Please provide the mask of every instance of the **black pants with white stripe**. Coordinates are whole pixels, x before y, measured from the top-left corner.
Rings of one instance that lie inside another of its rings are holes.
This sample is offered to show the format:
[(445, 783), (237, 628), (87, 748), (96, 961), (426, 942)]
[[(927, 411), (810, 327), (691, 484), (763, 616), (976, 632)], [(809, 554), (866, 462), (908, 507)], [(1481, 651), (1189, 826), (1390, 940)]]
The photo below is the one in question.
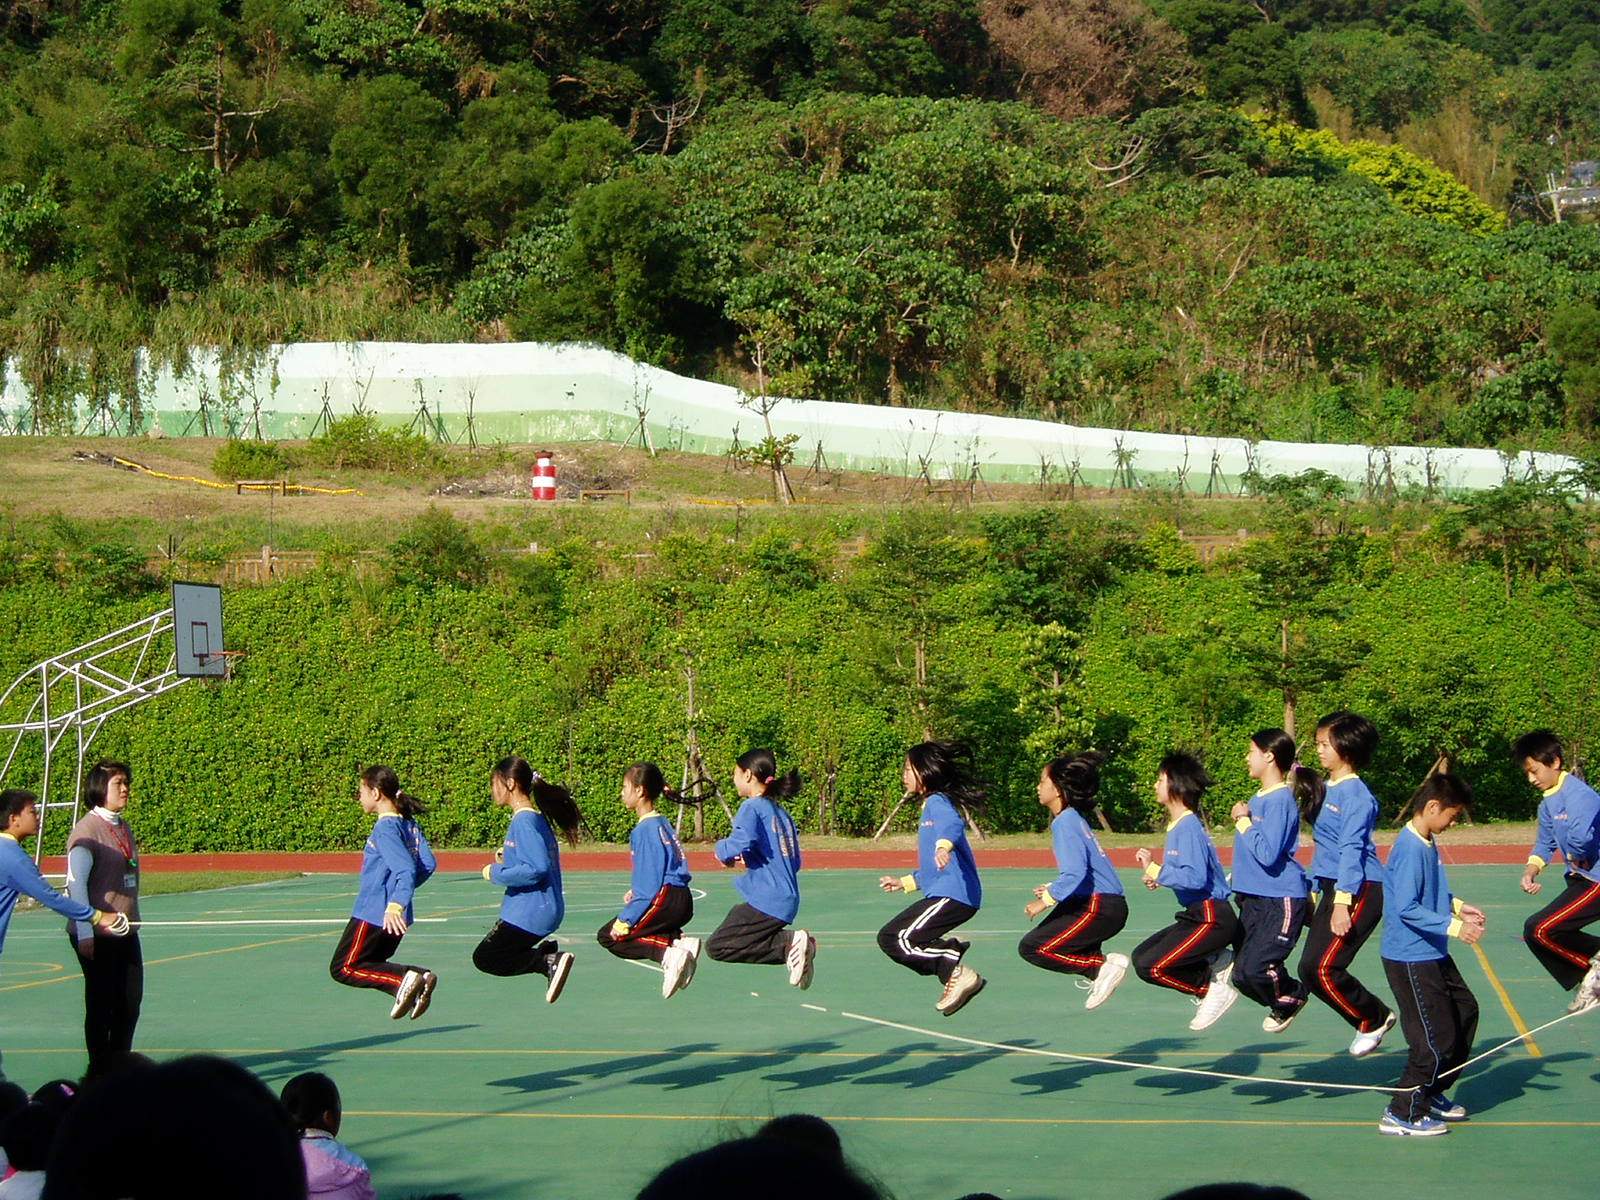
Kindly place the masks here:
[(1416, 1090), (1399, 1092), (1391, 1099), (1390, 1110), (1404, 1120), (1413, 1121), (1427, 1114), (1429, 1097), (1439, 1095), (1456, 1082), (1456, 1077), (1439, 1078), (1468, 1060), (1479, 1017), (1478, 1004), (1450, 957), (1417, 963), (1382, 960), (1386, 976), (1395, 997), (1401, 1025), (1410, 1053), (1397, 1087)]
[(947, 897), (931, 897), (912, 904), (887, 923), (878, 933), (878, 944), (885, 954), (895, 961), (922, 975), (935, 975), (944, 983), (960, 963), (971, 943), (943, 936), (976, 916), (978, 909)]
[(1232, 982), (1241, 993), (1281, 1016), (1298, 1009), (1306, 1000), (1306, 993), (1295, 973), (1285, 965), (1304, 927), (1307, 904), (1305, 897), (1271, 897), (1237, 894), (1240, 914), (1241, 940), (1236, 950)]

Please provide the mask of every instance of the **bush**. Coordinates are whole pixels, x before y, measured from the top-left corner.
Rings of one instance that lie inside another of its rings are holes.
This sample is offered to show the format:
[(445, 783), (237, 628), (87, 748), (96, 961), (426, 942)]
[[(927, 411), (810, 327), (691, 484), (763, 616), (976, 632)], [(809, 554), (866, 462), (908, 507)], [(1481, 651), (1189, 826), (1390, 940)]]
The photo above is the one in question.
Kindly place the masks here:
[(231, 481), (281, 478), (291, 464), (289, 456), (276, 443), (258, 440), (230, 439), (217, 449), (212, 464), (214, 473), (221, 479)]
[(309, 443), (306, 454), (310, 460), (334, 469), (351, 468), (401, 472), (427, 471), (439, 467), (443, 460), (438, 447), (423, 436), (408, 430), (383, 427), (375, 415), (368, 413), (353, 413), (329, 422), (323, 433)]

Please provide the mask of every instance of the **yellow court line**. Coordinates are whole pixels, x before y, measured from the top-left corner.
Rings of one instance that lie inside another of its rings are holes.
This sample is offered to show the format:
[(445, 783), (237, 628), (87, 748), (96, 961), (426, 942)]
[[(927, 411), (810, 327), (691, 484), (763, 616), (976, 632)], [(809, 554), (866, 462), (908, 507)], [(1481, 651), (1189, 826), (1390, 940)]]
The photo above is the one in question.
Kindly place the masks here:
[(1530, 1057), (1538, 1058), (1544, 1056), (1538, 1044), (1529, 1037), (1529, 1028), (1513, 1003), (1506, 989), (1492, 967), (1481, 943), (1473, 943), (1473, 949), (1484, 972), (1518, 1034), (1523, 1037), (1525, 1048)]
[[(1109, 1118), (950, 1116), (904, 1116), (817, 1114), (829, 1122), (908, 1124), (1065, 1126), (1182, 1126), (1346, 1128), (1373, 1128), (1376, 1121), (1234, 1119), (1216, 1118)], [(461, 1111), (346, 1110), (343, 1116), (368, 1118), (453, 1119), (572, 1120), (683, 1122), (765, 1122), (771, 1114), (578, 1113), (543, 1110), (508, 1112)], [(1568, 1128), (1600, 1128), (1600, 1121), (1496, 1122), (1476, 1120), (1459, 1128), (1485, 1127), (1524, 1129)]]
[[(145, 968), (193, 959), (303, 941), (315, 938), (326, 938), (326, 933), (316, 933), (276, 939), (237, 946), (218, 948), (157, 959), (145, 960)], [(37, 981), (0, 986), (0, 993), (24, 990), (79, 980), (81, 976), (65, 975)]]

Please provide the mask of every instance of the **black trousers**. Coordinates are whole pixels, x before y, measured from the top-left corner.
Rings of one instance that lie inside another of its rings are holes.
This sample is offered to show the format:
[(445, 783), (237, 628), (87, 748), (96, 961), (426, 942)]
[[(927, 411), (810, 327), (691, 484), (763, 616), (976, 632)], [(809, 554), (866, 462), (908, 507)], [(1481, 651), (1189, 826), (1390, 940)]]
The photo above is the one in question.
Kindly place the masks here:
[(1175, 922), (1146, 939), (1133, 951), (1132, 962), (1136, 973), (1146, 982), (1196, 996), (1204, 996), (1209, 989), (1211, 978), (1210, 955), (1235, 944), (1239, 928), (1238, 919), (1228, 901), (1207, 899), (1193, 904), (1175, 914)]
[(616, 956), (627, 959), (647, 959), (660, 963), (670, 945), (682, 935), (684, 926), (693, 918), (693, 899), (688, 887), (666, 885), (659, 890), (644, 914), (628, 933), (620, 937), (612, 935), (613, 921), (609, 920), (597, 931), (597, 940), (601, 946)]
[(1600, 919), (1600, 885), (1575, 874), (1566, 876), (1566, 887), (1554, 900), (1527, 918), (1524, 928), (1524, 939), (1529, 949), (1565, 991), (1576, 986), (1588, 969), (1590, 959), (1600, 948), (1600, 938), (1583, 931), (1584, 926)]
[(943, 936), (975, 916), (978, 909), (947, 897), (918, 900), (891, 919), (878, 933), (878, 945), (891, 959), (922, 975), (935, 975), (944, 983), (960, 963), (971, 943)]
[(502, 920), (497, 920), (473, 951), (473, 964), (479, 972), (500, 977), (510, 977), (533, 973), (548, 975), (552, 961), (560, 952), (558, 943), (544, 935), (532, 933)]
[[(92, 958), (86, 959), (75, 954), (84, 978), (85, 1011), (84, 1025), (89, 1077), (99, 1076), (115, 1065), (131, 1049), (141, 1007), (144, 976), (141, 945), (136, 931), (122, 937), (95, 937)], [(69, 929), (69, 940), (77, 947)]]
[(746, 902), (734, 906), (708, 940), (706, 948), (711, 958), (717, 961), (764, 964), (781, 964), (786, 962), (791, 932), (787, 923), (761, 911)]
[(1128, 905), (1122, 895), (1093, 893), (1060, 901), (1039, 925), (1025, 933), (1018, 945), (1019, 955), (1032, 965), (1063, 973), (1094, 976), (1105, 960), (1101, 945), (1125, 928), (1128, 918)]
[(1307, 903), (1305, 897), (1272, 897), (1238, 894), (1241, 927), (1231, 982), (1241, 993), (1280, 1015), (1299, 1008), (1305, 1001), (1306, 995), (1298, 980), (1285, 964), (1297, 941), (1304, 925)]
[(389, 933), (380, 926), (352, 917), (345, 928), (330, 962), (330, 974), (335, 981), (352, 987), (378, 989), (395, 996), (406, 973), (425, 969), (389, 961), (401, 944), (401, 937)]
[(1413, 1121), (1426, 1114), (1429, 1097), (1439, 1095), (1456, 1081), (1454, 1076), (1444, 1080), (1440, 1077), (1468, 1060), (1478, 1021), (1478, 1005), (1451, 958), (1412, 963), (1383, 959), (1385, 974), (1397, 1001), (1400, 1022), (1410, 1053), (1398, 1087), (1417, 1090), (1399, 1092), (1391, 1099), (1390, 1110), (1402, 1118)]
[(1319, 899), (1309, 924), (1306, 942), (1297, 971), (1304, 989), (1322, 999), (1360, 1033), (1376, 1029), (1389, 1017), (1389, 1007), (1360, 983), (1348, 969), (1361, 947), (1382, 922), (1382, 882), (1367, 880), (1359, 892), (1353, 895), (1350, 911), (1351, 927), (1347, 935), (1335, 936), (1331, 926), (1336, 884), (1324, 878)]

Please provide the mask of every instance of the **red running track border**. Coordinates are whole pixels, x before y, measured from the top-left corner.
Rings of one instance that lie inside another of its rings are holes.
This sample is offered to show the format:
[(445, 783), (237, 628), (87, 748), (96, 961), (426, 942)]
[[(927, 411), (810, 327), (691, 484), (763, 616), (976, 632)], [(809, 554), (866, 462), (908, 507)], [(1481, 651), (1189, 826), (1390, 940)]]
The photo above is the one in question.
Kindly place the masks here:
[[(140, 867), (147, 872), (270, 871), (354, 874), (360, 870), (360, 852), (305, 853), (143, 854)], [(855, 869), (903, 872), (915, 866), (915, 851), (868, 846), (855, 850), (803, 850), (806, 869)], [(1446, 865), (1522, 865), (1528, 856), (1525, 846), (1511, 844), (1445, 844), (1441, 844)], [(1054, 861), (1048, 848), (986, 848), (980, 840), (973, 846), (980, 867), (1054, 870)], [(563, 871), (627, 871), (631, 865), (626, 850), (596, 851), (564, 849), (561, 858)], [(439, 870), (450, 872), (479, 871), (491, 858), (491, 851), (439, 851)], [(722, 869), (707, 848), (692, 845), (687, 852), (691, 870), (708, 874)], [(1116, 867), (1135, 868), (1134, 849), (1117, 848), (1107, 851)], [(64, 873), (65, 858), (45, 858), (44, 871)], [(1219, 846), (1224, 864), (1231, 862), (1231, 846)], [(1310, 863), (1310, 849), (1306, 846), (1299, 855), (1303, 863)], [(1151, 847), (1159, 852), (1160, 840), (1152, 835)]]

